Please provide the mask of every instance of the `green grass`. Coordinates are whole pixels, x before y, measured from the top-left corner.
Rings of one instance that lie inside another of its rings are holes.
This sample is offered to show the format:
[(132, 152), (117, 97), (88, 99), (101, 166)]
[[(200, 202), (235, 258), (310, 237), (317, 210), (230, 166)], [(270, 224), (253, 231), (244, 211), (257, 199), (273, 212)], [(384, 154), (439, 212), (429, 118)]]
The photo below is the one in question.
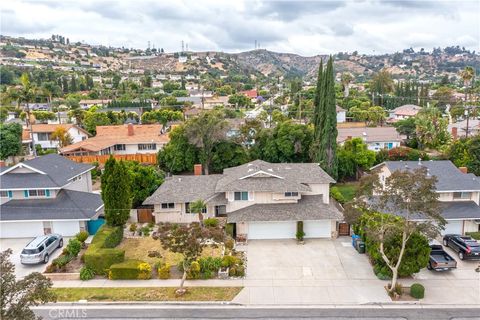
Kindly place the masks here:
[(241, 291), (242, 287), (191, 287), (187, 289), (187, 294), (177, 297), (175, 293), (177, 287), (108, 287), (96, 288), (84, 287), (82, 288), (54, 288), (49, 289), (56, 294), (58, 302), (69, 302), (81, 300), (96, 301), (230, 301)]
[(349, 182), (345, 183), (339, 183), (335, 185), (342, 194), (345, 199), (346, 202), (350, 201), (353, 199), (358, 188), (358, 182)]

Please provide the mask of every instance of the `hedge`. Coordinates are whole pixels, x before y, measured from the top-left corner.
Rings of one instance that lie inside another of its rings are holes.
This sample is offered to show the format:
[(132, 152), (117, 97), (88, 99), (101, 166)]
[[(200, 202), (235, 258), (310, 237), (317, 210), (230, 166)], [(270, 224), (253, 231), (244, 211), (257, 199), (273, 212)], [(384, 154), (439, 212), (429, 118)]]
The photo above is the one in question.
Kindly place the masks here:
[(123, 237), (123, 228), (119, 227), (111, 227), (104, 224), (97, 232), (93, 238), (91, 243), (84, 255), (85, 266), (92, 270), (97, 274), (102, 275), (106, 275), (111, 265), (125, 261), (125, 250), (114, 249), (121, 241)]
[(473, 239), (480, 240), (480, 231), (478, 232), (466, 232), (466, 236), (467, 235), (473, 238)]
[(152, 270), (150, 265), (144, 261), (138, 260), (127, 260), (120, 263), (114, 264), (110, 266), (109, 275), (109, 279), (114, 280), (143, 280), (150, 279)]
[(414, 298), (419, 299), (423, 299), (424, 297), (425, 290), (424, 286), (418, 283), (415, 283), (411, 285), (410, 290), (410, 295)]

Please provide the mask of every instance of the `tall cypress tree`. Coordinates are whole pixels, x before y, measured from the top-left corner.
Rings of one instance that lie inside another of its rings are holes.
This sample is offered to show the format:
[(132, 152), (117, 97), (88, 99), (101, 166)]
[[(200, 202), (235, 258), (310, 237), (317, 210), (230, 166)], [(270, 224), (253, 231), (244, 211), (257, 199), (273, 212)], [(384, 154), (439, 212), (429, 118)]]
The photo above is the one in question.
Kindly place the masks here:
[(128, 220), (132, 203), (131, 184), (131, 177), (123, 161), (117, 162), (117, 160), (114, 164), (113, 170), (111, 174), (107, 176), (107, 183), (104, 189), (104, 194), (101, 195), (104, 200), (105, 208), (105, 215), (107, 224), (113, 226), (123, 226)]
[(334, 82), (333, 60), (330, 56), (325, 73), (321, 62), (319, 72), (319, 78), (317, 81), (317, 90), (316, 88), (314, 123), (314, 140), (312, 153), (315, 161), (319, 163), (322, 168), (336, 180), (338, 173), (338, 164), (336, 156), (336, 140), (337, 136), (336, 105)]

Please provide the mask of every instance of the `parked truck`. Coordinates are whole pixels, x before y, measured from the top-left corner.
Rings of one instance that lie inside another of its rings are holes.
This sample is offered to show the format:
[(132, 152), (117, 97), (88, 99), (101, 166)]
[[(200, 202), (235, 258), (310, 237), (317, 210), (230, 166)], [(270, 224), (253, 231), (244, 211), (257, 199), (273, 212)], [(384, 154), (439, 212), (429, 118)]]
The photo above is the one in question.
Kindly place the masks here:
[(426, 267), (430, 270), (441, 271), (446, 271), (454, 269), (457, 267), (457, 263), (455, 259), (446, 252), (443, 248), (441, 244), (430, 244), (431, 251), (428, 266)]

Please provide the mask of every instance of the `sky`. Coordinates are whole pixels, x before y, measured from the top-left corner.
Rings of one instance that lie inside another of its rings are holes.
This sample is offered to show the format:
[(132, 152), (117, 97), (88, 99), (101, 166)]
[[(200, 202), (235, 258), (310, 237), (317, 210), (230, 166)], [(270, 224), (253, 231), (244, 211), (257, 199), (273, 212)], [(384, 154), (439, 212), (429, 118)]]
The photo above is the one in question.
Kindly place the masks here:
[(255, 49), (255, 40), (260, 48), (273, 51), (294, 53), (307, 56), (340, 52), (358, 52), (368, 54), (392, 53), (411, 47), (431, 51), (433, 47), (442, 47), (456, 45), (480, 52), (480, 0), (431, 1), (397, 0), (344, 0), (340, 1), (320, 0), (312, 1), (232, 0), (16, 0), (7, 0), (0, 3), (1, 35), (22, 36), (26, 38), (48, 38), (53, 34), (59, 34), (69, 38), (73, 42), (79, 41), (110, 46), (147, 49), (149, 40), (151, 47), (162, 48), (167, 52), (180, 51), (182, 40), (193, 51), (214, 51), (237, 52)]

